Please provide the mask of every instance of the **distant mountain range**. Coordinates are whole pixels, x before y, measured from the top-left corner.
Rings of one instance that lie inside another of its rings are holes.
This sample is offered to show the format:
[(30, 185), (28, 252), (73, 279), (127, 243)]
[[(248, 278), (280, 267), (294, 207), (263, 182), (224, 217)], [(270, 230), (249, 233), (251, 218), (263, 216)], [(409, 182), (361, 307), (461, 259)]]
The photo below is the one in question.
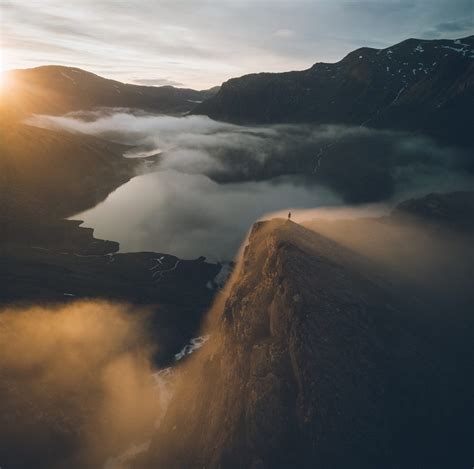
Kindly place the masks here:
[(49, 114), (62, 114), (77, 110), (85, 110), (98, 107), (119, 107), (134, 108), (171, 114), (188, 112), (200, 102), (212, 96), (218, 88), (203, 91), (167, 86), (143, 86), (123, 83), (113, 80), (104, 78), (78, 68), (48, 65), (30, 69), (7, 71), (8, 92), (4, 98), (1, 107), (7, 108), (9, 112), (21, 116), (34, 113)]
[(192, 112), (196, 114), (204, 114), (214, 119), (240, 123), (277, 123), (300, 122), (351, 124), (425, 132), (443, 140), (459, 143), (472, 143), (474, 96), (474, 35), (456, 40), (429, 40), (409, 39), (385, 49), (361, 48), (350, 53), (338, 63), (317, 63), (307, 70), (282, 73), (259, 73), (231, 79), (224, 83), (217, 94), (198, 105)]
[[(7, 72), (5, 91), (0, 102), (0, 116), (6, 138), (0, 141), (3, 190), (17, 219), (20, 210), (37, 215), (39, 207), (47, 207), (50, 214), (67, 216), (100, 200), (134, 174), (134, 164), (119, 157), (122, 151), (118, 147), (84, 135), (78, 136), (26, 127), (19, 122), (32, 114), (60, 114), (103, 107), (130, 108), (159, 113), (182, 115), (189, 113), (204, 114), (214, 119), (242, 123), (334, 123), (404, 130), (429, 134), (442, 141), (458, 146), (473, 147), (474, 71), (474, 36), (456, 40), (427, 40), (409, 39), (386, 49), (363, 48), (352, 52), (335, 64), (318, 63), (303, 71), (253, 74), (229, 80), (220, 87), (200, 91), (163, 86), (159, 87), (125, 84), (76, 68), (52, 65)], [(319, 147), (298, 148), (301, 139), (294, 138), (293, 158), (270, 159), (261, 174), (252, 174), (254, 178), (272, 177), (284, 174), (317, 172), (318, 181), (327, 184), (352, 203), (379, 200), (393, 193), (393, 167), (397, 164), (384, 144), (378, 145), (374, 138), (367, 136), (359, 141), (339, 139)], [(449, 161), (444, 164), (472, 172), (468, 150), (459, 163)], [(21, 166), (17, 164), (20, 158), (35, 163)], [(101, 180), (100, 190), (94, 185)], [(71, 185), (71, 180), (82, 181)]]
[(473, 126), (471, 112), (474, 105), (474, 36), (453, 40), (431, 40), (409, 39), (385, 49), (361, 48), (350, 53), (337, 63), (316, 63), (307, 70), (278, 73), (258, 73), (230, 79), (218, 87), (203, 91), (165, 86), (156, 87), (127, 84), (105, 78), (77, 68), (50, 65), (29, 69), (8, 71), (9, 90), (0, 106), (11, 115), (23, 116), (34, 113), (57, 114), (100, 107), (125, 107), (169, 114), (204, 114), (214, 119), (238, 123), (318, 123), (353, 124), (426, 133), (451, 143), (471, 145)]

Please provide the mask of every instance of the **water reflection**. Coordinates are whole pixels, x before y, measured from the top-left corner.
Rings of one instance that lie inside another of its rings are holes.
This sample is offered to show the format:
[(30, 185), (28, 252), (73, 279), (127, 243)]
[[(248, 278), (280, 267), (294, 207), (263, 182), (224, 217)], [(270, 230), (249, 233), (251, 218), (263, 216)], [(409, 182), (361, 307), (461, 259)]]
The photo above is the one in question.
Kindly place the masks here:
[(94, 208), (73, 217), (84, 220), (84, 226), (95, 228), (95, 237), (119, 241), (122, 252), (139, 251), (153, 251), (173, 254), (183, 258), (195, 258), (202, 255), (212, 260), (228, 260), (234, 256), (252, 223), (267, 212), (292, 208), (307, 208), (339, 204), (341, 199), (326, 188), (302, 183), (301, 179), (285, 177), (268, 181), (219, 184), (200, 174), (187, 174), (173, 170), (165, 170), (136, 177), (111, 194), (105, 201)]

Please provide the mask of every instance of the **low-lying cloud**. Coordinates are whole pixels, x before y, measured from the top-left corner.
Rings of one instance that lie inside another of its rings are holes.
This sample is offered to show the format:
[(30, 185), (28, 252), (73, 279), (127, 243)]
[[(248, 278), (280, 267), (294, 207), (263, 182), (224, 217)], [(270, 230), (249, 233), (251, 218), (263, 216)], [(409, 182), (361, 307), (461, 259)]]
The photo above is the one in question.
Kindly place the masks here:
[(150, 78), (146, 79), (136, 79), (132, 81), (136, 84), (148, 86), (184, 86), (184, 84), (183, 83), (166, 78)]
[(161, 404), (153, 382), (151, 359), (153, 346), (146, 332), (146, 314), (125, 305), (94, 301), (72, 303), (65, 306), (51, 307), (7, 308), (0, 312), (0, 442), (0, 460), (3, 467), (68, 468), (101, 467), (109, 457), (116, 456), (135, 444), (142, 444), (151, 434)]
[(268, 212), (339, 205), (381, 202), (392, 205), (402, 199), (435, 191), (439, 192), (470, 188), (474, 183), (472, 162), (465, 150), (441, 145), (427, 136), (355, 126), (325, 125), (303, 125), (241, 126), (215, 121), (203, 116), (178, 117), (146, 114), (142, 111), (119, 109), (103, 109), (92, 112), (78, 112), (62, 116), (37, 116), (30, 118), (29, 123), (58, 130), (88, 134), (133, 146), (125, 156), (136, 157), (158, 154), (155, 165), (144, 167), (143, 172), (155, 172), (132, 181), (111, 195), (104, 204), (78, 217), (96, 229), (96, 235), (120, 241), (122, 250), (151, 250), (171, 253), (184, 257), (206, 256), (219, 259), (232, 257), (252, 222)]
[(218, 182), (234, 182), (264, 180), (285, 175), (305, 175), (310, 182), (325, 185), (339, 193), (346, 202), (373, 202), (391, 198), (401, 190), (420, 189), (425, 191), (428, 185), (437, 185), (448, 172), (458, 177), (474, 169), (466, 150), (439, 145), (431, 138), (421, 135), (355, 126), (327, 125), (308, 125), (240, 126), (215, 121), (203, 116), (178, 117), (146, 114), (142, 112), (108, 109), (88, 113), (82, 112), (59, 116), (36, 116), (30, 119), (30, 123), (55, 129), (89, 134), (134, 146), (127, 156), (145, 152), (162, 152), (156, 169), (173, 169), (184, 173), (203, 174)]

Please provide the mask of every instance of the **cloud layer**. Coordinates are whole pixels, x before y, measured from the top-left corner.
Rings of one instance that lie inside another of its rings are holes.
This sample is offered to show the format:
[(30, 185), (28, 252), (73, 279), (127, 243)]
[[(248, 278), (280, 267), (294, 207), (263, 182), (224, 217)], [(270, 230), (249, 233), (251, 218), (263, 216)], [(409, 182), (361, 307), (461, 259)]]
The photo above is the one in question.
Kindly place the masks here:
[(257, 219), (269, 212), (339, 205), (344, 203), (381, 202), (392, 204), (403, 198), (432, 191), (443, 191), (471, 187), (473, 179), (467, 168), (469, 156), (455, 148), (440, 146), (424, 136), (361, 127), (292, 125), (246, 127), (217, 122), (202, 116), (178, 117), (150, 115), (141, 112), (109, 109), (63, 116), (36, 116), (28, 122), (53, 129), (90, 134), (134, 146), (125, 155), (133, 157), (160, 153), (155, 167), (145, 166), (141, 175), (111, 194), (103, 204), (77, 217), (96, 229), (96, 237), (120, 241), (122, 251), (146, 250), (171, 253), (184, 258), (193, 258), (203, 255), (215, 260), (227, 260), (233, 257), (249, 226)]
[(134, 444), (140, 444), (150, 437), (159, 410), (160, 400), (152, 376), (151, 355), (153, 348), (146, 332), (146, 317), (124, 305), (88, 301), (72, 303), (59, 307), (8, 308), (0, 311), (0, 435), (1, 442), (0, 457), (5, 467), (68, 468), (101, 467), (108, 458), (117, 455)]

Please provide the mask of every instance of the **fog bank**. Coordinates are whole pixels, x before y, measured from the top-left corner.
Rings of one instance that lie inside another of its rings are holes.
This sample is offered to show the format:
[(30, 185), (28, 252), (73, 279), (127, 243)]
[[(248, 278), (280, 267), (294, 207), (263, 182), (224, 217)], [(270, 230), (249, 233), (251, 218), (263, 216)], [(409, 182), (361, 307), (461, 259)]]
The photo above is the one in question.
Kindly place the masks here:
[(0, 312), (0, 442), (0, 460), (3, 467), (68, 468), (101, 467), (108, 458), (121, 453), (134, 444), (141, 444), (150, 437), (161, 404), (152, 379), (151, 355), (154, 350), (146, 332), (146, 313), (131, 309), (125, 305), (94, 301), (83, 301), (55, 307), (8, 308)]
[(171, 169), (190, 174), (203, 174), (218, 182), (235, 182), (265, 180), (284, 175), (305, 175), (309, 182), (328, 186), (350, 203), (374, 202), (399, 196), (401, 192), (427, 191), (435, 189), (451, 190), (455, 187), (464, 187), (473, 181), (474, 166), (468, 152), (458, 148), (441, 145), (426, 136), (404, 132), (375, 129), (359, 126), (294, 124), (265, 126), (240, 126), (215, 121), (204, 116), (177, 117), (147, 114), (141, 111), (118, 109), (104, 109), (93, 112), (77, 112), (62, 116), (33, 116), (27, 123), (57, 130), (89, 134), (133, 146), (127, 155), (132, 156), (162, 153), (155, 169)]
[(154, 251), (170, 253), (186, 258), (193, 258), (203, 255), (214, 260), (228, 260), (234, 256), (249, 226), (265, 213), (351, 204), (381, 204), (389, 208), (404, 199), (429, 193), (468, 189), (474, 187), (472, 159), (465, 150), (441, 145), (426, 136), (388, 130), (378, 130), (357, 126), (327, 125), (308, 125), (239, 126), (215, 121), (203, 116), (177, 117), (147, 114), (142, 111), (119, 109), (103, 109), (92, 112), (77, 112), (62, 116), (34, 116), (28, 120), (31, 124), (69, 132), (88, 134), (133, 146), (125, 154), (129, 157), (158, 155), (154, 164), (143, 165), (137, 177), (110, 195), (106, 201), (95, 208), (74, 217), (84, 220), (86, 226), (95, 228), (97, 237), (117, 240), (123, 251)]

